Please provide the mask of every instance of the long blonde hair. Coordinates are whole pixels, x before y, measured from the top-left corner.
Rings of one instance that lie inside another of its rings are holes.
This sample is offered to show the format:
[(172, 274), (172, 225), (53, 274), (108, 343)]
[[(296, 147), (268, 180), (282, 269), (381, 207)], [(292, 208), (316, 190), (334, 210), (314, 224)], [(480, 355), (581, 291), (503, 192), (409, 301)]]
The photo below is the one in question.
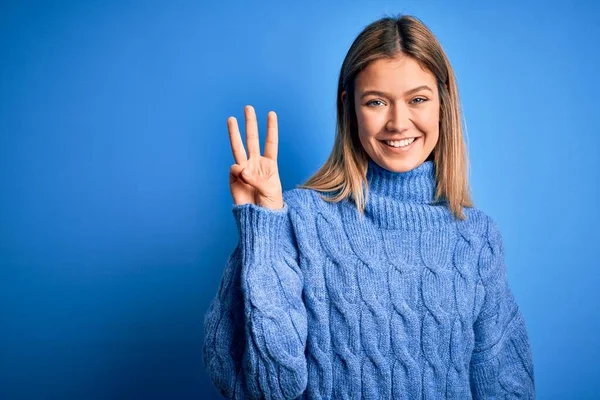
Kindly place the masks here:
[[(448, 207), (456, 218), (465, 219), (462, 207), (473, 207), (467, 175), (468, 163), (466, 146), (462, 131), (458, 91), (453, 70), (439, 42), (430, 30), (417, 17), (406, 15), (395, 17), (384, 17), (366, 26), (353, 42), (344, 60), (340, 71), (337, 92), (337, 117), (335, 141), (329, 157), (316, 173), (303, 184), (296, 187), (334, 194), (321, 196), (325, 201), (336, 202), (348, 198), (354, 201), (361, 215), (365, 211), (368, 193), (368, 184), (366, 175), (369, 157), (360, 143), (358, 136), (357, 119), (354, 107), (354, 87), (356, 76), (372, 61), (383, 58), (388, 59), (403, 54), (411, 57), (436, 77), (440, 101), (440, 129), (438, 141), (428, 160), (433, 160), (437, 185), (435, 199), (442, 199), (448, 203)], [(347, 102), (340, 98), (345, 90)]]

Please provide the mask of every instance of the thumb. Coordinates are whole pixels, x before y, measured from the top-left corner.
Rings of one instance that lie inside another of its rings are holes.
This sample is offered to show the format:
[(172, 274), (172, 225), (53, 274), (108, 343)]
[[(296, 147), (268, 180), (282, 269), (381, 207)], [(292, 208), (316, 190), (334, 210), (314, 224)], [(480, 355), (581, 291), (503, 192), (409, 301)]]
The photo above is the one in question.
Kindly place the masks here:
[(240, 175), (244, 183), (254, 186), (255, 180), (250, 171), (246, 168), (242, 170)]

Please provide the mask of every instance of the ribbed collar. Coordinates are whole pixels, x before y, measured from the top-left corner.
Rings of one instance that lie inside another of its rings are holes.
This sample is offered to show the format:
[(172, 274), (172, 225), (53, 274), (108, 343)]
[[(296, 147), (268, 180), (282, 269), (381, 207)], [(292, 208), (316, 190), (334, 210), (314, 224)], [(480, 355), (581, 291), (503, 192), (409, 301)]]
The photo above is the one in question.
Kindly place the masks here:
[(405, 172), (396, 172), (390, 171), (380, 166), (372, 160), (368, 160), (367, 178), (369, 185), (369, 193), (379, 196), (390, 197), (399, 202), (424, 203), (429, 203), (433, 201), (436, 187), (434, 162), (430, 160), (424, 162), (412, 170)]
[(434, 201), (435, 192), (437, 186), (435, 176), (435, 166), (433, 161), (429, 160), (424, 162), (412, 170), (404, 172), (395, 172), (384, 169), (369, 159), (367, 174), (369, 189), (365, 212), (365, 216), (370, 219), (379, 227), (386, 229), (397, 229), (417, 231), (434, 229), (454, 221), (444, 201)]

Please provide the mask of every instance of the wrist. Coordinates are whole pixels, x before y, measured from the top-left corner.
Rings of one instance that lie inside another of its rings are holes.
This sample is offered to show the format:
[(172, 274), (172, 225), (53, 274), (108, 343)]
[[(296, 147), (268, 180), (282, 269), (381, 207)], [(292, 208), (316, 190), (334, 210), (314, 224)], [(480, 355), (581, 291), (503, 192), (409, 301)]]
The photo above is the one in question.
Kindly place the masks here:
[(284, 208), (284, 204), (282, 199), (278, 199), (280, 200), (272, 201), (264, 201), (257, 203), (257, 205), (262, 207), (274, 210), (280, 210)]

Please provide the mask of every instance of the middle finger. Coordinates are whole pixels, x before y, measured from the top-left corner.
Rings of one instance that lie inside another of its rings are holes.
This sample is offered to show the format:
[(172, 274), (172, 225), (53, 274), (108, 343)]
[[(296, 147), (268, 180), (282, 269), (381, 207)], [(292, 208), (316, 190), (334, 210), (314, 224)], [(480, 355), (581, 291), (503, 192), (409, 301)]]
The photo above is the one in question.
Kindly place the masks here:
[(248, 151), (248, 157), (260, 157), (260, 146), (259, 142), (257, 120), (255, 111), (253, 107), (249, 105), (245, 106), (246, 130), (246, 143)]

